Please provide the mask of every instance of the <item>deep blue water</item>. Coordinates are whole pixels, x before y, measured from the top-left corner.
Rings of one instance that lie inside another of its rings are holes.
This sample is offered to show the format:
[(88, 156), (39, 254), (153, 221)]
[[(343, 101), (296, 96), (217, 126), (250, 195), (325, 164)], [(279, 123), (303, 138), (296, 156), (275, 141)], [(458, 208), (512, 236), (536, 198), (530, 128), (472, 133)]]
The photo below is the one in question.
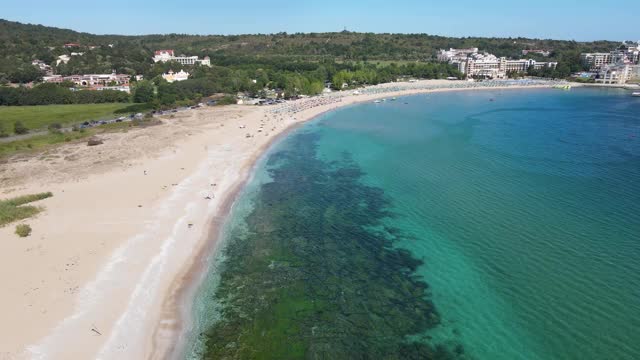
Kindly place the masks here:
[[(640, 359), (640, 119), (640, 100), (620, 90), (576, 89), (570, 91), (548, 90), (469, 91), (412, 96), (379, 104), (361, 104), (330, 113), (296, 130), (273, 148), (239, 201), (226, 229), (230, 243), (243, 241), (245, 233), (260, 233), (251, 209), (258, 209), (273, 186), (307, 166), (303, 158), (337, 166), (346, 156), (363, 175), (353, 181), (382, 192), (392, 214), (381, 222), (403, 234), (392, 246), (408, 250), (412, 256), (424, 262), (414, 272), (430, 286), (424, 295), (435, 305), (440, 323), (422, 331), (429, 343), (464, 349), (464, 358), (482, 359)], [(228, 316), (220, 307), (222, 295), (215, 284), (233, 270), (223, 265), (238, 254), (221, 252), (208, 282), (204, 283), (195, 309), (202, 331)], [(318, 207), (341, 201), (338, 190), (318, 200)], [(267, 170), (291, 162), (280, 175), (267, 175)], [(278, 158), (278, 151), (300, 152), (297, 158)], [(314, 151), (306, 151), (304, 135), (315, 141)], [(270, 228), (278, 228), (280, 223), (270, 219)], [(388, 280), (374, 286), (391, 286)], [(311, 177), (315, 168), (305, 169)]]

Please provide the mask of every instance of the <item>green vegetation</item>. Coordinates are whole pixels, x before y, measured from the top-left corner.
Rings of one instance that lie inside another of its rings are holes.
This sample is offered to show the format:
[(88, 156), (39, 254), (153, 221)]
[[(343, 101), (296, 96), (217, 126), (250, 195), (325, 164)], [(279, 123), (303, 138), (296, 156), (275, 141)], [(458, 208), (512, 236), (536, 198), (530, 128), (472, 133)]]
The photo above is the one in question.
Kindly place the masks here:
[(26, 139), (17, 140), (8, 142), (0, 142), (0, 159), (17, 154), (40, 151), (59, 144), (69, 142), (82, 140), (92, 136), (108, 132), (125, 131), (133, 127), (143, 127), (159, 123), (152, 118), (147, 117), (142, 120), (136, 120), (129, 122), (119, 122), (108, 124), (86, 129), (80, 129), (74, 128), (74, 131), (68, 132), (62, 132), (54, 128), (49, 130), (47, 134), (33, 136)]
[(225, 96), (216, 102), (219, 105), (227, 105), (236, 104), (237, 102), (235, 97), (231, 96)]
[(26, 204), (54, 196), (50, 191), (45, 193), (42, 193), (27, 195), (5, 200), (0, 200), (0, 227), (8, 224), (12, 222), (22, 220), (33, 216), (42, 211), (42, 208)]
[(33, 88), (20, 87), (16, 88), (6, 87), (0, 87), (0, 106), (8, 105), (13, 106), (38, 105), (65, 104), (82, 104), (105, 103), (129, 102), (130, 98), (128, 94), (124, 92), (114, 90), (92, 91), (73, 91), (62, 85), (47, 83), (37, 85)]
[(44, 149), (52, 145), (68, 142), (85, 138), (95, 134), (94, 128), (86, 131), (79, 131), (60, 133), (62, 132), (50, 132), (46, 134), (30, 137), (26, 139), (19, 140), (8, 142), (0, 142), (0, 158), (18, 153), (35, 151)]
[(14, 133), (18, 135), (20, 135), (28, 133), (29, 129), (21, 122), (23, 121), (16, 121), (14, 124)]
[[(521, 58), (523, 49), (552, 49), (550, 60), (576, 60), (580, 52), (608, 51), (617, 46), (619, 42), (607, 41), (581, 42), (560, 40), (517, 38), (444, 37), (425, 34), (381, 34), (348, 32), (293, 34), (284, 33), (251, 35), (211, 36), (176, 34), (133, 36), (95, 35), (63, 29), (0, 20), (0, 53), (5, 55), (0, 61), (0, 77), (14, 81), (13, 77), (35, 78), (38, 74), (30, 74), (29, 67), (32, 59), (39, 59), (51, 64), (57, 56), (76, 51), (86, 52), (84, 56), (74, 56), (68, 64), (62, 64), (56, 68), (57, 73), (63, 74), (92, 73), (104, 73), (116, 69), (119, 73), (144, 74), (149, 80), (154, 77), (153, 51), (160, 49), (175, 49), (177, 53), (211, 57), (212, 63), (219, 66), (238, 65), (237, 59), (242, 57), (268, 59), (283, 57), (296, 62), (315, 62), (331, 59), (337, 61), (366, 61), (371, 62), (396, 61), (434, 61), (437, 49), (476, 47), (499, 56)], [(66, 50), (62, 45), (68, 42), (78, 42), (82, 47)], [(88, 49), (89, 44), (96, 48)]]
[(140, 113), (154, 109), (152, 105), (148, 103), (144, 103), (142, 104), (133, 104), (120, 109), (115, 110), (113, 114), (125, 114)]
[(571, 78), (571, 82), (572, 81), (580, 83), (595, 83), (595, 79), (591, 78), (583, 78), (577, 77), (575, 78)]
[(18, 236), (22, 237), (26, 237), (30, 235), (32, 230), (29, 224), (20, 224), (16, 226), (15, 232)]
[(154, 87), (152, 83), (148, 81), (140, 81), (135, 84), (133, 91), (133, 101), (137, 103), (148, 103), (152, 101), (154, 97)]
[(113, 117), (116, 111), (127, 108), (129, 104), (123, 103), (110, 103), (108, 104), (87, 104), (32, 106), (0, 106), (0, 126), (7, 132), (14, 129), (14, 123), (21, 122), (28, 130), (45, 129), (51, 124), (67, 125), (89, 120), (96, 120), (106, 118)]
[(0, 138), (4, 138), (9, 136), (9, 133), (6, 126), (3, 122), (0, 122)]
[[(537, 55), (527, 55), (538, 60), (559, 61), (558, 70), (531, 71), (529, 75), (551, 77), (566, 77), (571, 73), (582, 69), (578, 58), (581, 52), (608, 51), (620, 44), (607, 41), (583, 42), (516, 38), (457, 38), (418, 34), (381, 34), (344, 32), (332, 33), (206, 36), (172, 34), (137, 36), (94, 35), (68, 30), (0, 20), (0, 84), (9, 81), (25, 83), (42, 76), (31, 64), (31, 60), (38, 59), (52, 65), (57, 74), (107, 73), (115, 70), (119, 73), (144, 76), (146, 80), (137, 84), (131, 97), (133, 102), (146, 103), (155, 108), (168, 107), (196, 101), (203, 97), (219, 93), (234, 94), (241, 91), (254, 95), (265, 95), (264, 89), (283, 89), (285, 97), (318, 94), (327, 82), (333, 82), (336, 89), (346, 83), (349, 87), (391, 81), (402, 76), (430, 79), (461, 75), (451, 65), (435, 63), (437, 49), (475, 47), (493, 54), (510, 58), (521, 58), (523, 49), (550, 49), (552, 54), (547, 59)], [(32, 90), (22, 89), (0, 90), (0, 104), (23, 105), (49, 103), (90, 103), (128, 101), (130, 97), (123, 93), (99, 94), (94, 91), (70, 91), (63, 86), (39, 86)], [(176, 63), (154, 63), (151, 58), (156, 49), (175, 49), (176, 53), (210, 57), (213, 67), (185, 66)], [(189, 71), (190, 80), (168, 84), (159, 75), (171, 69)], [(54, 65), (56, 57), (74, 52), (84, 52), (83, 56), (73, 56), (67, 64)], [(69, 41), (81, 44), (79, 48), (68, 49), (61, 46)]]

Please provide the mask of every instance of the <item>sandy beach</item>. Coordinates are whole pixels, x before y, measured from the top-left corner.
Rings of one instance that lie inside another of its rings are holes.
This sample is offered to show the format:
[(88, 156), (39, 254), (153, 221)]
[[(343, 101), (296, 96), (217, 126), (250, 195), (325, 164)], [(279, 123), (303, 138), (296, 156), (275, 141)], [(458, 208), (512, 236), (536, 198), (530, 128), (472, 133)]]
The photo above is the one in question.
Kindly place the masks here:
[(0, 359), (130, 359), (165, 358), (179, 350), (175, 342), (188, 320), (189, 297), (205, 265), (205, 256), (215, 249), (217, 232), (236, 196), (248, 178), (256, 161), (275, 140), (289, 129), (322, 113), (355, 103), (413, 94), (468, 89), (496, 89), (550, 86), (554, 83), (508, 83), (473, 87), (461, 81), (431, 80), (411, 83), (386, 84), (359, 90), (357, 95), (347, 91), (270, 106), (239, 105), (201, 108), (159, 117), (164, 124), (104, 135), (104, 145), (87, 147), (86, 142), (66, 144), (41, 154), (18, 157), (0, 165), (0, 198), (50, 191), (55, 195), (39, 202), (46, 210), (34, 218), (26, 220), (33, 228), (32, 236), (20, 238), (13, 233), (15, 224), (0, 228), (0, 281), (4, 287), (0, 302)]

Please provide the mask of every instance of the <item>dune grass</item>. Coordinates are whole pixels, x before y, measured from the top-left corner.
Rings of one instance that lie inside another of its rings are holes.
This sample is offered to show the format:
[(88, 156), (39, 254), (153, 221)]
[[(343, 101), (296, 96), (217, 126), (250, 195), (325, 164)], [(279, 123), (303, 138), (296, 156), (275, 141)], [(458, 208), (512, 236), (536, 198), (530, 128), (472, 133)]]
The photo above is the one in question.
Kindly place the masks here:
[(114, 123), (108, 124), (93, 128), (83, 129), (79, 131), (65, 132), (51, 132), (34, 136), (24, 139), (7, 142), (0, 142), (0, 160), (16, 154), (27, 154), (45, 150), (60, 144), (70, 142), (77, 141), (88, 138), (94, 135), (113, 132), (126, 131), (131, 128), (153, 124), (158, 122), (146, 120), (135, 120), (137, 121)]
[(54, 196), (50, 191), (45, 193), (31, 194), (9, 199), (0, 200), (0, 227), (16, 221), (22, 220), (34, 216), (43, 210), (42, 207), (35, 206), (26, 204), (36, 201), (48, 198)]
[(81, 132), (50, 133), (34, 136), (27, 139), (18, 140), (4, 143), (0, 141), (0, 158), (18, 153), (40, 150), (48, 146), (76, 140), (91, 136), (95, 134), (95, 131), (85, 131)]
[(117, 117), (114, 112), (124, 109), (133, 104), (127, 103), (107, 103), (103, 104), (80, 104), (58, 105), (18, 106), (0, 106), (0, 123), (9, 134), (13, 133), (15, 121), (20, 121), (30, 130), (45, 129), (52, 124), (59, 124), (64, 126), (91, 120), (96, 120)]

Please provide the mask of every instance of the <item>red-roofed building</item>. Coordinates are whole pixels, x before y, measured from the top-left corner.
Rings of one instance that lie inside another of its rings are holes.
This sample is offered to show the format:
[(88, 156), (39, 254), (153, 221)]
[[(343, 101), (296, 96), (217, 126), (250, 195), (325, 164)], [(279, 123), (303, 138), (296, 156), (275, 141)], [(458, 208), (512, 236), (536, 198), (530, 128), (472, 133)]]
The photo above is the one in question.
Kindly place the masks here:
[(163, 57), (168, 56), (173, 57), (174, 55), (174, 50), (170, 49), (166, 50), (157, 50), (155, 51), (155, 55), (159, 57)]
[(64, 46), (65, 48), (80, 47), (80, 44), (78, 43), (68, 43), (64, 44)]

